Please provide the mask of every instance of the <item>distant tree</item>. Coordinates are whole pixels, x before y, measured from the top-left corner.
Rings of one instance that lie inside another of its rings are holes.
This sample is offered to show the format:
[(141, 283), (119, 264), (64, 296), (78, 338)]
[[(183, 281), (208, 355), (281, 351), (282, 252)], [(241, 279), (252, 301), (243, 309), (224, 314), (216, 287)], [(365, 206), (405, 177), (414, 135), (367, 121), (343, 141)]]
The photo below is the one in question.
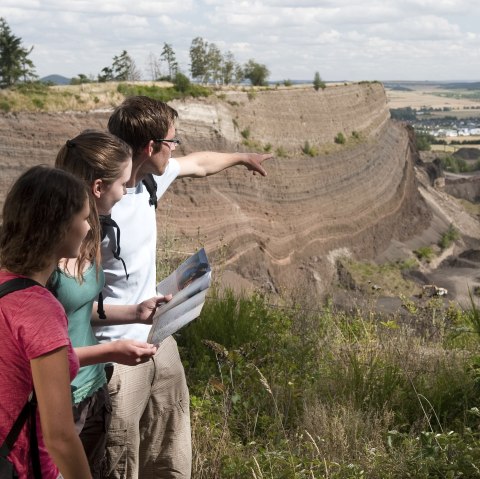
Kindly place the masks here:
[(197, 37), (192, 40), (190, 48), (190, 60), (191, 64), (190, 69), (192, 78), (196, 79), (203, 83), (205, 83), (208, 79), (208, 63), (207, 58), (208, 46), (208, 42), (201, 37)]
[(416, 146), (419, 151), (430, 151), (432, 142), (434, 138), (433, 136), (427, 133), (421, 132), (415, 132), (415, 138)]
[(112, 67), (104, 67), (101, 71), (98, 76), (98, 81), (101, 82), (113, 81), (114, 79), (114, 75)]
[(236, 82), (240, 82), (243, 78), (243, 72), (239, 64), (235, 60), (234, 56), (231, 52), (227, 52), (223, 57), (222, 66), (222, 80), (223, 84), (227, 85)]
[(148, 57), (147, 60), (147, 68), (150, 75), (150, 79), (153, 81), (158, 80), (161, 76), (160, 60), (151, 52), (150, 52)]
[(165, 42), (161, 55), (162, 60), (167, 64), (168, 76), (169, 80), (173, 80), (178, 70), (178, 62), (177, 64), (175, 53), (171, 45)]
[(266, 65), (257, 63), (251, 58), (244, 66), (244, 77), (249, 80), (253, 86), (261, 86), (266, 85), (266, 81), (270, 73)]
[(112, 71), (113, 69), (114, 79), (117, 81), (136, 81), (140, 80), (141, 76), (132, 57), (128, 54), (126, 50), (123, 50), (122, 54), (113, 58)]
[(325, 83), (321, 78), (319, 72), (315, 72), (313, 83), (314, 88), (317, 92), (320, 88), (324, 89), (326, 88), (326, 84)]
[(414, 121), (417, 119), (416, 112), (412, 107), (408, 106), (408, 107), (394, 109), (390, 109), (390, 114), (392, 119), (403, 121)]
[(113, 81), (137, 81), (141, 79), (141, 75), (134, 61), (127, 51), (123, 50), (119, 56), (114, 56), (112, 65), (103, 68), (98, 76), (98, 82)]
[(80, 73), (77, 77), (73, 77), (70, 81), (70, 84), (73, 85), (77, 85), (81, 84), (90, 83), (92, 82), (92, 79), (88, 77), (87, 76), (87, 75)]
[(29, 49), (23, 48), (21, 38), (17, 37), (12, 33), (10, 28), (5, 19), (0, 17), (0, 88), (5, 88), (13, 85), (17, 83), (21, 80), (25, 82), (32, 80), (38, 77), (35, 73), (35, 67), (33, 63), (28, 57), (33, 50), (33, 46)]
[(222, 54), (219, 48), (214, 43), (210, 43), (208, 47), (207, 58), (207, 63), (208, 79), (216, 84), (220, 83), (222, 76), (222, 67), (223, 59)]

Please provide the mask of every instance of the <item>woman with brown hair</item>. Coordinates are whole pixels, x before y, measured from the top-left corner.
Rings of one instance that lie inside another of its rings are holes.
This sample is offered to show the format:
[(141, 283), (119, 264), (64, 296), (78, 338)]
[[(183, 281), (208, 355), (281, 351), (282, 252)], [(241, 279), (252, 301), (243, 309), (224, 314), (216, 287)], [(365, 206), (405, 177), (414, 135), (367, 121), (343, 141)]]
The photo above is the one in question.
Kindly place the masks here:
[[(82, 242), (89, 230), (89, 202), (84, 184), (70, 173), (47, 167), (38, 166), (25, 171), (13, 185), (6, 198), (3, 209), (3, 223), (0, 235), (0, 285), (16, 278), (27, 278), (34, 281), (33, 286), (9, 293), (0, 300), (0, 442), (2, 444), (33, 389), (36, 394), (41, 427), (37, 428), (39, 446), (45, 445), (50, 455), (40, 455), (40, 466), (43, 479), (56, 479), (60, 471), (65, 479), (85, 479), (91, 477), (86, 457), (73, 423), (70, 382), (78, 370), (78, 359), (71, 345), (67, 332), (67, 320), (62, 306), (44, 286), (61, 258), (78, 257)], [(33, 478), (33, 471), (28, 434), (33, 423), (23, 427), (8, 456), (20, 479)]]
[(91, 320), (100, 322), (104, 325), (138, 322), (149, 323), (158, 305), (166, 300), (163, 296), (154, 297), (137, 305), (110, 305), (91, 310), (104, 285), (104, 277), (99, 258), (101, 231), (99, 216), (108, 217), (114, 204), (122, 198), (125, 191), (125, 184), (130, 178), (132, 163), (130, 146), (110, 133), (92, 130), (87, 130), (64, 144), (56, 157), (56, 167), (69, 171), (84, 182), (89, 193), (90, 212), (89, 221), (91, 228), (82, 246), (78, 257), (62, 259), (50, 282), (51, 289), (65, 308), (67, 314), (69, 334), (82, 366), (72, 385), (74, 406), (74, 419), (88, 458), (93, 477), (101, 477), (104, 465), (106, 434), (111, 418), (111, 406), (103, 362), (116, 362), (128, 365), (135, 365), (145, 361), (155, 353), (155, 347), (143, 342), (128, 339), (98, 344), (91, 327)]

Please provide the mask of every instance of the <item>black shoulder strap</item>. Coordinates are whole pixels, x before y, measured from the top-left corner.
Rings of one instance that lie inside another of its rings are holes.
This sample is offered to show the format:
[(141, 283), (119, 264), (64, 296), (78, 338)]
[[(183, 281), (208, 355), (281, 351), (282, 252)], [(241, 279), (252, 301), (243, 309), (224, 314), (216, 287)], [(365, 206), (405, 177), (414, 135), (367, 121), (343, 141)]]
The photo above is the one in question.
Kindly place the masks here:
[(25, 289), (37, 285), (42, 286), (37, 282), (29, 278), (14, 278), (14, 279), (7, 281), (0, 285), (0, 298), (10, 293), (15, 291)]
[[(30, 418), (30, 443), (31, 455), (34, 477), (36, 479), (41, 479), (41, 473), (36, 428), (36, 411), (37, 405), (35, 391), (33, 391), (31, 397), (24, 406), (12, 427), (0, 449), (0, 456), (6, 458), (10, 452), (17, 439), (20, 432), (28, 418)], [(10, 293), (37, 285), (41, 286), (39, 283), (29, 278), (15, 278), (0, 285), (0, 298)]]
[(156, 210), (157, 206), (157, 185), (154, 178), (152, 174), (148, 174), (142, 181), (146, 188), (150, 196), (149, 201), (150, 205), (155, 207)]

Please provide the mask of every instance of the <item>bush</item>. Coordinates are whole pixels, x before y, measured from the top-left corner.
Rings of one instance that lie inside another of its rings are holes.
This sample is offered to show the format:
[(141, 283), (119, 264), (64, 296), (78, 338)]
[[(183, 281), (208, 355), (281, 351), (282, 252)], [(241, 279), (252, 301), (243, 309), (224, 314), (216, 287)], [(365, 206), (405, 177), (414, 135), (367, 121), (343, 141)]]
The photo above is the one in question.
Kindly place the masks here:
[[(480, 460), (480, 412), (476, 407), (478, 403), (478, 372), (475, 356), (479, 343), (473, 343), (469, 351), (443, 348), (442, 328), (432, 335), (430, 329), (422, 336), (411, 327), (403, 327), (397, 316), (389, 321), (380, 321), (376, 313), (353, 310), (347, 313), (328, 307), (290, 304), (284, 307), (274, 307), (264, 296), (236, 297), (230, 290), (221, 295), (215, 290), (207, 299), (200, 318), (176, 334), (190, 388), (195, 477), (199, 479), (223, 478), (264, 477), (283, 479), (312, 477), (389, 479), (449, 477), (479, 477), (475, 469)], [(432, 318), (441, 314), (436, 306), (427, 304), (412, 320), (432, 322)]]
[(319, 152), (318, 148), (314, 146), (310, 145), (308, 141), (305, 141), (304, 145), (302, 148), (302, 152), (307, 155), (313, 157), (317, 156)]
[(177, 72), (174, 79), (174, 86), (176, 90), (180, 92), (185, 93), (190, 89), (191, 83), (188, 77), (182, 73), (181, 72)]
[(7, 113), (10, 111), (11, 107), (10, 103), (6, 100), (2, 99), (1, 101), (0, 99), (0, 110), (6, 113)]
[(142, 95), (150, 97), (160, 101), (166, 102), (176, 99), (188, 97), (206, 97), (212, 94), (212, 90), (203, 86), (191, 84), (187, 85), (186, 79), (189, 83), (189, 79), (184, 75), (180, 74), (178, 86), (170, 87), (161, 87), (154, 85), (153, 86), (121, 83), (117, 86), (117, 91), (125, 96), (133, 96)]
[(416, 146), (419, 151), (430, 151), (432, 142), (433, 142), (434, 138), (432, 135), (426, 133), (416, 132), (415, 136), (416, 142)]
[(424, 260), (429, 263), (434, 256), (435, 255), (432, 247), (430, 246), (423, 246), (414, 251), (414, 253), (419, 260)]
[(453, 243), (460, 238), (460, 234), (458, 230), (452, 225), (454, 224), (450, 224), (449, 227), (445, 233), (443, 233), (439, 242), (439, 246), (443, 249), (447, 248)]
[(341, 132), (339, 132), (334, 139), (335, 143), (340, 144), (344, 144), (346, 143), (346, 139), (343, 133)]
[(242, 137), (247, 140), (249, 139), (250, 135), (250, 129), (251, 128), (247, 127), (240, 132)]

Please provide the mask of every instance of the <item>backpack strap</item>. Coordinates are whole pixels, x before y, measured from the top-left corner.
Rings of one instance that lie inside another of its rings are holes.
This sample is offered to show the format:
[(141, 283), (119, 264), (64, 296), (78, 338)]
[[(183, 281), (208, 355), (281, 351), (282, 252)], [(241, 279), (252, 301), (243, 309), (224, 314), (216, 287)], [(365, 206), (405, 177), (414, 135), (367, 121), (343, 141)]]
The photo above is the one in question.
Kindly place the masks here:
[[(22, 428), (29, 417), (30, 419), (30, 452), (34, 477), (36, 479), (41, 479), (41, 471), (38, 446), (38, 442), (36, 428), (36, 414), (37, 404), (35, 392), (34, 390), (29, 399), (22, 409), (14, 423), (4, 442), (0, 448), (0, 456), (6, 459), (14, 445)], [(44, 287), (39, 283), (29, 278), (15, 278), (0, 285), (0, 298), (10, 293), (37, 285)]]
[(149, 199), (149, 204), (155, 208), (156, 210), (157, 208), (157, 184), (152, 174), (148, 174), (142, 181), (146, 188), (150, 196)]
[(111, 215), (99, 215), (99, 219), (101, 227), (101, 240), (103, 241), (107, 234), (107, 227), (113, 228), (117, 230), (116, 239), (116, 248), (112, 250), (114, 258), (121, 261), (125, 272), (127, 280), (129, 276), (127, 270), (126, 265), (124, 261), (120, 256), (121, 249), (120, 246), (120, 228), (116, 222), (111, 218)]
[(0, 285), (0, 298), (6, 295), (15, 291), (25, 289), (36, 285), (44, 287), (39, 283), (32, 279), (23, 277), (19, 277), (7, 281)]

